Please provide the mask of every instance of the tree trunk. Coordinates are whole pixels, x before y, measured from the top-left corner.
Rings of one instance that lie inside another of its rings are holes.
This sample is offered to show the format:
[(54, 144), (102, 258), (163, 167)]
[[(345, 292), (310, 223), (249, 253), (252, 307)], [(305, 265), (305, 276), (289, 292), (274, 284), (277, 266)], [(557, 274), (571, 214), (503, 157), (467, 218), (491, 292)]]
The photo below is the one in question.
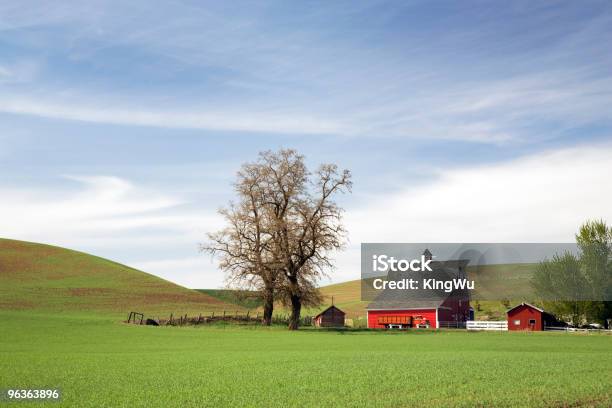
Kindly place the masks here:
[(262, 324), (266, 326), (270, 326), (272, 321), (273, 310), (274, 306), (273, 293), (271, 290), (266, 289), (264, 292), (264, 298), (263, 296), (264, 303), (264, 307)]
[(301, 300), (301, 296), (298, 283), (297, 278), (291, 277), (289, 279), (290, 283), (290, 287), (291, 313), (288, 326), (289, 330), (296, 330), (298, 329), (301, 310), (302, 304)]

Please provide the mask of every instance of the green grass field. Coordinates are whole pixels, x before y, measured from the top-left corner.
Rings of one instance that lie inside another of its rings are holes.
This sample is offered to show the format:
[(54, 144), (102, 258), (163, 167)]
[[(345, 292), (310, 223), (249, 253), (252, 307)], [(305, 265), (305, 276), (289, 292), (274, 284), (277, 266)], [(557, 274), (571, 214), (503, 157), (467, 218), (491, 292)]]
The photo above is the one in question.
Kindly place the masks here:
[[(62, 403), (48, 402), (49, 406), (104, 407), (204, 407), (208, 406), (303, 407), (513, 406), (557, 407), (580, 406), (612, 407), (612, 336), (601, 334), (531, 333), (468, 333), (464, 331), (430, 331), (390, 332), (361, 330), (330, 331), (308, 328), (292, 333), (281, 327), (218, 325), (190, 327), (158, 327), (129, 325), (121, 322), (132, 308), (150, 315), (236, 308), (224, 294), (205, 294), (189, 290), (128, 267), (82, 253), (36, 244), (0, 239), (0, 388), (62, 388)], [(349, 283), (323, 289), (340, 304), (361, 308), (352, 297), (354, 289)], [(10, 403), (6, 406), (38, 406), (46, 403)]]
[(582, 335), (546, 333), (395, 332), (334, 332), (311, 330), (288, 332), (281, 328), (193, 327), (161, 327), (131, 326), (102, 317), (4, 312), (0, 313), (3, 329), (0, 341), (0, 378), (3, 387), (61, 387), (65, 406), (140, 406), (144, 407), (213, 406), (329, 406), (372, 406), (383, 407), (416, 406), (610, 406), (612, 402), (612, 337), (604, 335)]

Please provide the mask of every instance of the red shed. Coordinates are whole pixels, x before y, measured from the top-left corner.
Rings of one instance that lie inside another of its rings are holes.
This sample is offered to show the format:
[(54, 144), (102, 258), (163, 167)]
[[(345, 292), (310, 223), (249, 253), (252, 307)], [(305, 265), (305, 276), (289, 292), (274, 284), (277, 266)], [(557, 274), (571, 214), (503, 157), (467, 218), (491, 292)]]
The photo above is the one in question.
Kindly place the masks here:
[[(449, 292), (442, 290), (393, 290), (387, 289), (382, 291), (367, 307), (367, 328), (396, 329), (415, 328), (464, 327), (470, 315), (469, 293), (467, 289), (457, 289)], [(431, 272), (390, 272), (387, 277), (395, 281), (406, 278), (413, 278), (420, 282), (426, 279), (436, 278), (442, 280), (448, 280), (456, 278), (465, 278), (468, 260), (451, 260), (449, 261), (434, 261), (430, 262)], [(431, 260), (431, 253), (427, 249), (424, 255)]]
[(333, 305), (332, 305), (314, 317), (313, 322), (315, 327), (343, 327), (345, 324), (345, 313)]
[(507, 311), (508, 330), (515, 331), (525, 330), (528, 331), (543, 331), (547, 327), (555, 326), (559, 324), (555, 317), (542, 309), (530, 304), (524, 302)]

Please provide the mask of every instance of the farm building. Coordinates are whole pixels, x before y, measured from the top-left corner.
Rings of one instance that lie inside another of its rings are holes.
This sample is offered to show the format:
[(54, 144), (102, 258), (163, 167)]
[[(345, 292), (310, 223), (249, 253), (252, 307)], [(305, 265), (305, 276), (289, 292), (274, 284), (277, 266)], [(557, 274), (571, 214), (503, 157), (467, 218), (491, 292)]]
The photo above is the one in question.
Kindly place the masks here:
[[(394, 329), (417, 328), (464, 327), (470, 315), (469, 293), (467, 289), (455, 289), (447, 293), (443, 289), (421, 290), (398, 290), (384, 289), (367, 307), (367, 322), (368, 328), (381, 328)], [(425, 279), (450, 280), (457, 278), (461, 279), (466, 277), (466, 267), (469, 260), (452, 260), (448, 261), (432, 261), (429, 265), (432, 271), (425, 271), (389, 272), (388, 279), (393, 280), (409, 279), (411, 278), (421, 282)], [(432, 258), (431, 251), (427, 250), (423, 253), (428, 260)]]
[(552, 327), (561, 325), (553, 315), (546, 312), (542, 309), (524, 302), (507, 311), (508, 330), (515, 331), (523, 330), (532, 331), (543, 331), (547, 327)]
[(345, 324), (345, 313), (332, 304), (331, 306), (326, 309), (313, 318), (313, 322), (315, 327), (343, 327)]

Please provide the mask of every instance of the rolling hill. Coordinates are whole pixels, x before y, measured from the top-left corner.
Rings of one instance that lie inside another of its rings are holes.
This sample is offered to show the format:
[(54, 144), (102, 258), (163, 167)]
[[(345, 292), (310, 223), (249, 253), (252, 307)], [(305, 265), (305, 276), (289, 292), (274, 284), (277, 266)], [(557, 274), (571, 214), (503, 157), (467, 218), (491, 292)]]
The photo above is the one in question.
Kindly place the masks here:
[(321, 291), (325, 299), (324, 304), (321, 310), (325, 308), (331, 304), (333, 299), (333, 303), (346, 313), (347, 313), (347, 317), (353, 319), (361, 317), (365, 317), (366, 312), (365, 309), (369, 302), (369, 301), (361, 301), (361, 280), (354, 280), (330, 285), (321, 287)]
[(125, 316), (131, 311), (143, 312), (147, 315), (160, 315), (188, 313), (202, 313), (214, 311), (242, 309), (235, 305), (209, 295), (185, 288), (144, 272), (105, 259), (80, 252), (49, 245), (5, 239), (0, 239), (0, 310), (25, 310), (51, 312), (94, 312), (108, 315)]
[[(63, 312), (93, 312), (123, 316), (130, 311), (136, 311), (151, 315), (206, 313), (225, 310), (232, 311), (248, 309), (260, 309), (260, 303), (255, 299), (238, 295), (232, 290), (191, 290), (138, 270), (103, 258), (72, 250), (49, 245), (5, 239), (0, 239), (0, 309)], [(473, 279), (477, 275), (486, 297), (491, 298), (496, 293), (504, 293), (504, 286), (521, 295), (509, 300), (511, 304), (530, 299), (531, 293), (528, 283), (535, 265), (529, 264), (487, 266), (467, 271)], [(303, 310), (304, 315), (315, 315), (334, 301), (337, 306), (346, 312), (349, 319), (365, 318), (368, 301), (361, 301), (360, 280), (355, 280), (321, 287), (325, 300), (321, 307)], [(473, 301), (477, 319), (499, 319), (505, 316), (506, 307), (502, 301)], [(275, 312), (281, 314), (289, 312), (277, 304)]]

